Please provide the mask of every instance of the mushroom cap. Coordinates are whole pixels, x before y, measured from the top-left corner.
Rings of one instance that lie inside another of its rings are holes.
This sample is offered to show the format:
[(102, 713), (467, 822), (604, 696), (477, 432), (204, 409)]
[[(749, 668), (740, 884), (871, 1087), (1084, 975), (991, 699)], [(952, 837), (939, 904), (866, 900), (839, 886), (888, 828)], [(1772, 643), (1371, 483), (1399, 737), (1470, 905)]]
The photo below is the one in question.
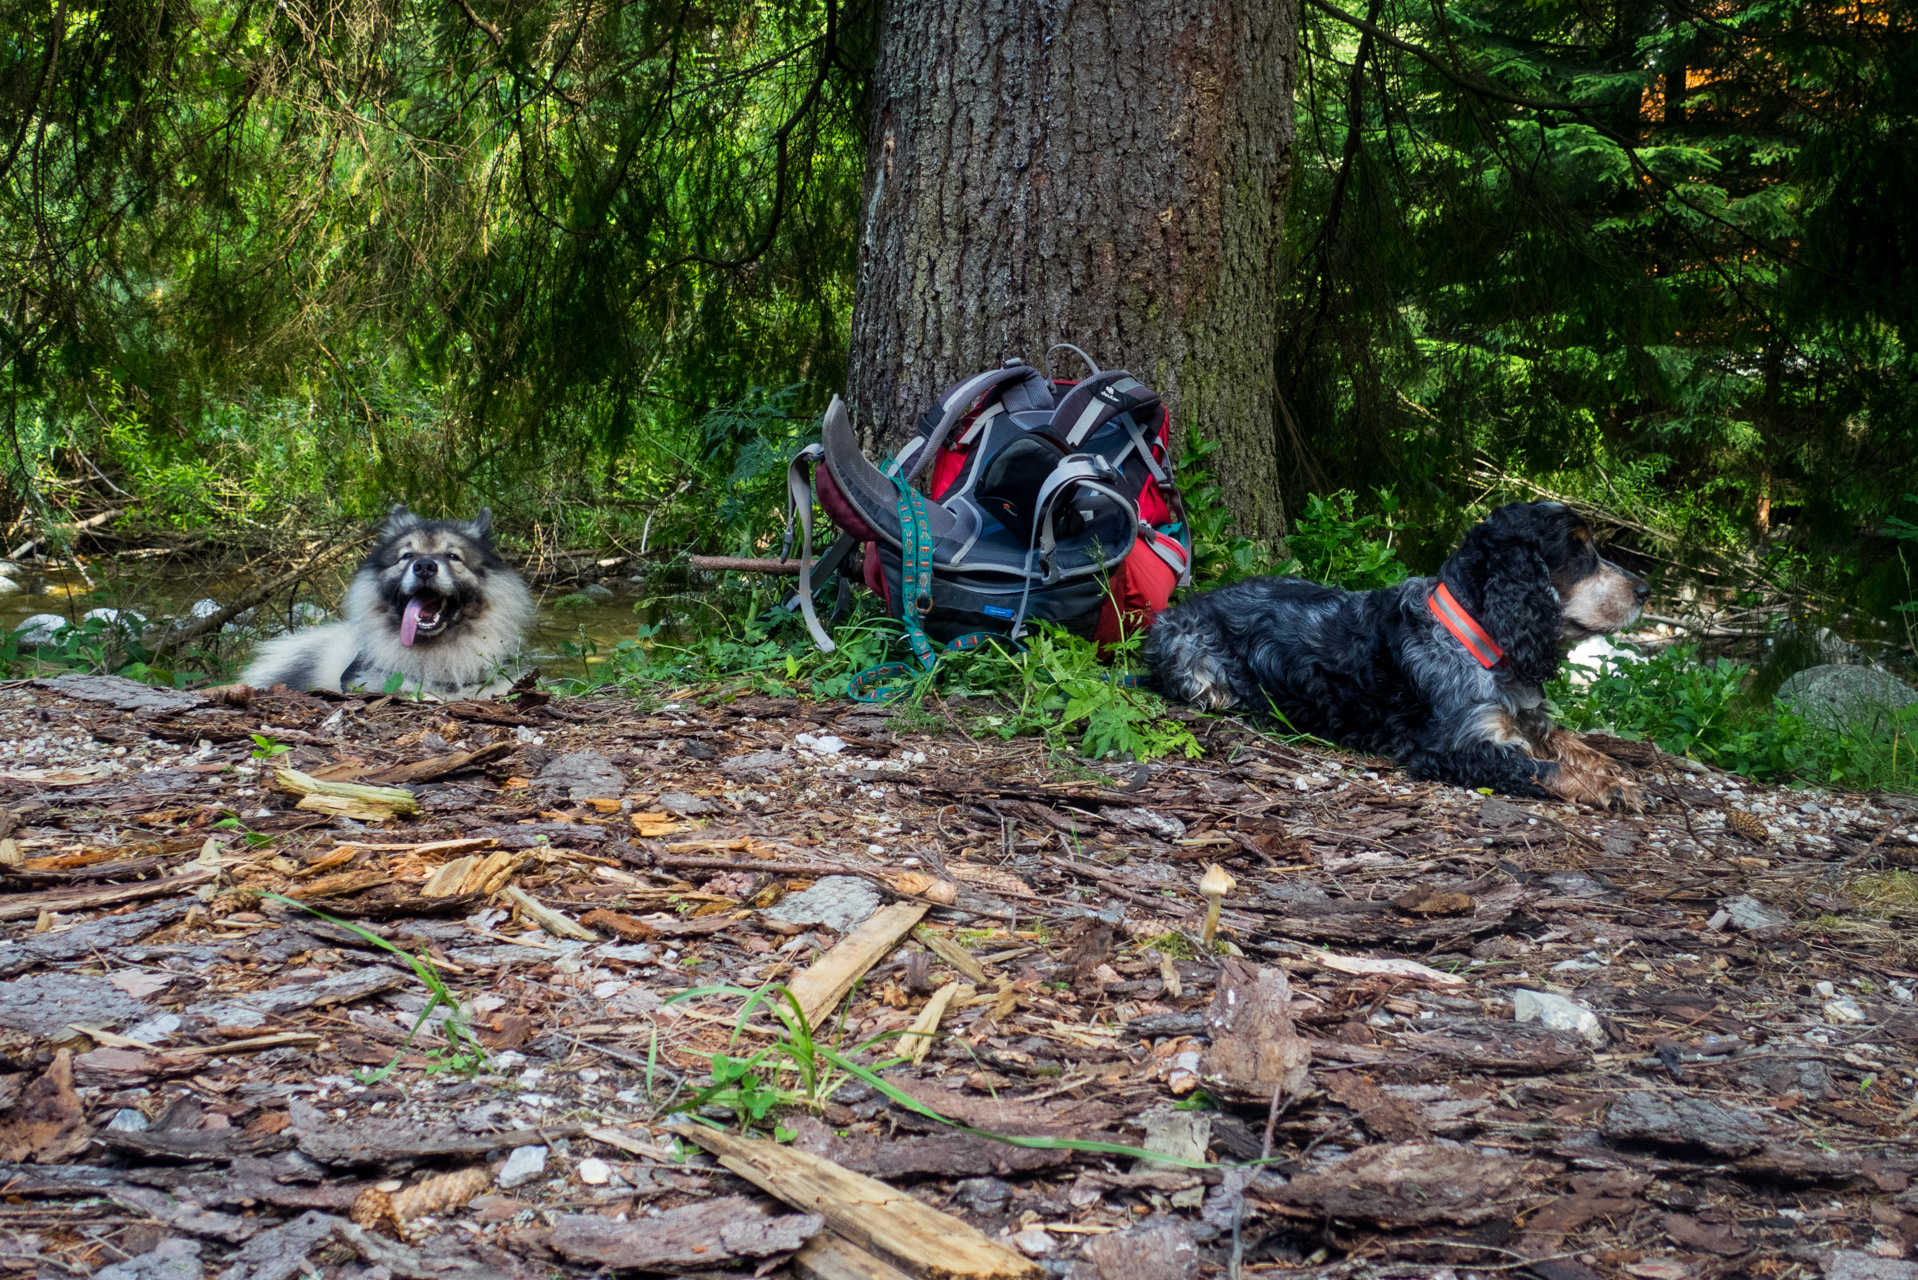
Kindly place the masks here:
[(1222, 896), (1231, 892), (1236, 887), (1236, 880), (1217, 863), (1207, 865), (1198, 885), (1198, 891), (1202, 896), (1213, 897)]

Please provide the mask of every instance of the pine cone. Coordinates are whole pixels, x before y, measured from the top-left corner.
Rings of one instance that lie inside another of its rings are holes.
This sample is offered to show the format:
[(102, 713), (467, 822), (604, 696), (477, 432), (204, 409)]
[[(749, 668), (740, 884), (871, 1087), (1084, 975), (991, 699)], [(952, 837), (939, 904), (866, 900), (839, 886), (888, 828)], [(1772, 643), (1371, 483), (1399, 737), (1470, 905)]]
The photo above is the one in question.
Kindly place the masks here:
[(1769, 843), (1771, 833), (1763, 822), (1747, 811), (1732, 809), (1727, 812), (1725, 820), (1726, 829), (1755, 844), (1763, 845)]
[(486, 1190), (491, 1182), (491, 1176), (484, 1166), (475, 1166), (427, 1178), (392, 1197), (393, 1211), (401, 1223), (410, 1222), (420, 1217), (462, 1207)]
[(398, 1240), (404, 1240), (404, 1230), (394, 1207), (393, 1197), (375, 1186), (366, 1186), (356, 1197), (349, 1210), (349, 1218), (356, 1226)]

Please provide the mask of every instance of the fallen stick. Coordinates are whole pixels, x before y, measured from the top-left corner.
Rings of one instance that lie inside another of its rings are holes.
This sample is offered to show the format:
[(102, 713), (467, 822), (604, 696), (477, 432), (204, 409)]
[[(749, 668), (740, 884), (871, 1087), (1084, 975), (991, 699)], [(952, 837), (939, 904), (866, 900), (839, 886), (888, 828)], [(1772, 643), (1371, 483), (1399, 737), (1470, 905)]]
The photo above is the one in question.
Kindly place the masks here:
[(72, 888), (0, 897), (0, 921), (37, 917), (42, 910), (61, 912), (84, 910), (163, 896), (208, 882), (218, 875), (218, 869), (207, 865), (169, 878), (96, 889)]
[[(98, 528), (125, 513), (125, 508), (115, 508), (70, 524), (55, 526), (57, 530), (76, 535)], [(48, 541), (54, 529), (34, 537), (12, 549), (7, 558), (11, 560), (17, 560), (32, 552), (34, 548)]]
[(879, 910), (789, 984), (788, 988), (799, 1004), (809, 1025), (816, 1027), (828, 1015), (854, 984), (916, 925), (929, 909), (926, 903), (895, 902)]
[(688, 560), (692, 568), (709, 571), (733, 571), (795, 576), (799, 573), (799, 562), (766, 558), (691, 555)]
[(222, 627), (242, 613), (264, 602), (280, 591), (343, 556), (354, 544), (345, 540), (325, 546), (313, 554), (301, 566), (262, 585), (242, 593), (227, 605), (209, 614), (166, 632), (154, 647), (155, 659)]
[[(685, 1121), (673, 1131), (713, 1153), (722, 1166), (797, 1209), (822, 1216), (830, 1230), (920, 1280), (1037, 1280), (1046, 1274), (1040, 1266), (997, 1243), (961, 1219), (935, 1209), (882, 1182), (805, 1151), (762, 1140), (745, 1138)], [(833, 1277), (862, 1275), (857, 1270), (825, 1273)], [(885, 1273), (863, 1273), (872, 1280)]]

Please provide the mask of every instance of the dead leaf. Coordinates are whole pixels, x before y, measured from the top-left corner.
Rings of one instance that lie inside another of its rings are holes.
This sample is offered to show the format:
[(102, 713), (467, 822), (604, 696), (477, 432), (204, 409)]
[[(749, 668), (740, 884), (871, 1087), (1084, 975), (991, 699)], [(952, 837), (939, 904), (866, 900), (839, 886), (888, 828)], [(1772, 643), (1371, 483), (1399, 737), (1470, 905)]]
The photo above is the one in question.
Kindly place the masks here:
[(71, 1051), (61, 1048), (44, 1074), (25, 1086), (17, 1103), (0, 1120), (0, 1161), (57, 1163), (85, 1148), (89, 1140), (83, 1105), (73, 1086)]

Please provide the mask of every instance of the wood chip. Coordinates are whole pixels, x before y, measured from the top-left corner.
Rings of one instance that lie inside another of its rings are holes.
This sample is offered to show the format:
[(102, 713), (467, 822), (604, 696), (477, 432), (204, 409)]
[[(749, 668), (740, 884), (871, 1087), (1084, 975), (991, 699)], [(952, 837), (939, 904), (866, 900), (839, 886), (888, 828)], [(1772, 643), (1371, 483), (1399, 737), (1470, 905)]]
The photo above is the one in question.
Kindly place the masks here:
[(799, 1210), (820, 1215), (831, 1230), (920, 1280), (1037, 1280), (1046, 1274), (1040, 1266), (992, 1240), (962, 1220), (935, 1209), (882, 1182), (851, 1171), (821, 1157), (789, 1147), (682, 1123), (674, 1131), (712, 1152), (724, 1167)]
[(934, 1035), (947, 1008), (960, 988), (960, 983), (952, 982), (944, 985), (936, 991), (912, 1023), (907, 1033), (906, 1042), (914, 1066), (922, 1064), (933, 1042)]
[(987, 982), (987, 976), (982, 966), (967, 950), (946, 934), (935, 932), (929, 928), (920, 930), (918, 937), (936, 954), (955, 970), (976, 984)]
[(898, 903), (884, 906), (789, 984), (810, 1025), (817, 1026), (870, 968), (899, 942), (930, 909), (925, 903)]

